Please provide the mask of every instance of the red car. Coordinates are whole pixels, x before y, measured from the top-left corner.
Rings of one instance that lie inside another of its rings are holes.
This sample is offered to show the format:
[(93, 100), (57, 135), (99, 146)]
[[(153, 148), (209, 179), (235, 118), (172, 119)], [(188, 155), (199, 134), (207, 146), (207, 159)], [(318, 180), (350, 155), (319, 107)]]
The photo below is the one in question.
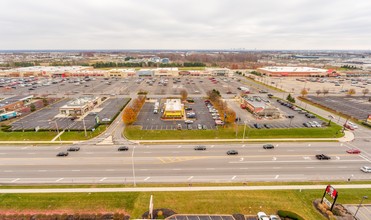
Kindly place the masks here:
[(360, 150), (356, 149), (350, 149), (346, 151), (347, 153), (352, 154), (359, 154), (362, 152)]

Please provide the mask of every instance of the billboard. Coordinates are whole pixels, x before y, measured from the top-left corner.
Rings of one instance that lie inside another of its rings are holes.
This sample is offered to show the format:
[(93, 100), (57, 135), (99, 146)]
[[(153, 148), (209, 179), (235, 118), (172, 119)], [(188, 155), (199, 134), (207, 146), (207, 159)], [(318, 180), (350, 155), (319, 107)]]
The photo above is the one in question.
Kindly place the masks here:
[[(330, 185), (327, 185), (327, 186), (324, 193), (322, 198), (321, 203), (324, 202), (330, 207), (331, 212), (336, 202), (338, 195), (338, 194), (337, 190)], [(332, 204), (329, 200), (328, 200), (325, 198), (326, 194), (330, 196), (333, 200)]]

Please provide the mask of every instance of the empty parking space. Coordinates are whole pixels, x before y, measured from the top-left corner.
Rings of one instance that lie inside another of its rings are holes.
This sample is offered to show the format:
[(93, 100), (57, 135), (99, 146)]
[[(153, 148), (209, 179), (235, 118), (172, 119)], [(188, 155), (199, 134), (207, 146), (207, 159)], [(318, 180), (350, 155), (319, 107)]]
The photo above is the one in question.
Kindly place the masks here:
[(353, 96), (355, 97), (347, 96), (324, 96), (326, 97), (320, 96), (308, 96), (307, 98), (311, 101), (318, 104), (325, 106), (334, 110), (353, 117), (359, 120), (365, 120), (371, 112), (371, 101), (369, 101), (370, 97), (364, 96)]

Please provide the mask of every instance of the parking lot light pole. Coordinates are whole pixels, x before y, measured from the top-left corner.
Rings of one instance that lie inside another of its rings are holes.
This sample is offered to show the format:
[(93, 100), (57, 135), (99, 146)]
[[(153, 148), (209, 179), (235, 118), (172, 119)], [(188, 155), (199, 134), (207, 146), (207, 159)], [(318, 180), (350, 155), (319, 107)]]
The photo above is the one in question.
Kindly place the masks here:
[(359, 208), (360, 208), (362, 204), (364, 199), (368, 199), (368, 196), (363, 196), (361, 201), (353, 217), (356, 218), (357, 212), (358, 214)]
[(329, 127), (331, 124), (331, 120), (334, 119), (334, 116), (330, 115), (328, 116), (330, 119), (328, 125)]
[(243, 141), (244, 143), (245, 135), (246, 127), (247, 123), (247, 120), (245, 120), (244, 123), (244, 128), (243, 137)]
[(87, 132), (84, 118), (83, 116), (83, 125), (84, 129), (85, 137), (87, 137)]

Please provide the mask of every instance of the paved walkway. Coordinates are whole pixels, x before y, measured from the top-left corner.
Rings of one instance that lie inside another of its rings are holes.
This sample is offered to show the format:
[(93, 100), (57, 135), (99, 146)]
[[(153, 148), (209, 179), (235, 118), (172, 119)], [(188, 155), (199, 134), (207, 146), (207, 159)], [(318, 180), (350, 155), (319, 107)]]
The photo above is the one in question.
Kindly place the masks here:
[[(65, 188), (43, 189), (0, 189), (0, 193), (69, 193), (92, 192), (166, 192), (199, 191), (234, 191), (257, 190), (302, 190), (325, 189), (327, 185), (275, 185), (273, 186), (227, 186), (205, 187), (191, 187), (193, 186), (185, 187), (147, 187), (125, 188)], [(371, 188), (371, 184), (350, 184), (346, 185), (331, 185), (336, 189), (360, 189)]]

